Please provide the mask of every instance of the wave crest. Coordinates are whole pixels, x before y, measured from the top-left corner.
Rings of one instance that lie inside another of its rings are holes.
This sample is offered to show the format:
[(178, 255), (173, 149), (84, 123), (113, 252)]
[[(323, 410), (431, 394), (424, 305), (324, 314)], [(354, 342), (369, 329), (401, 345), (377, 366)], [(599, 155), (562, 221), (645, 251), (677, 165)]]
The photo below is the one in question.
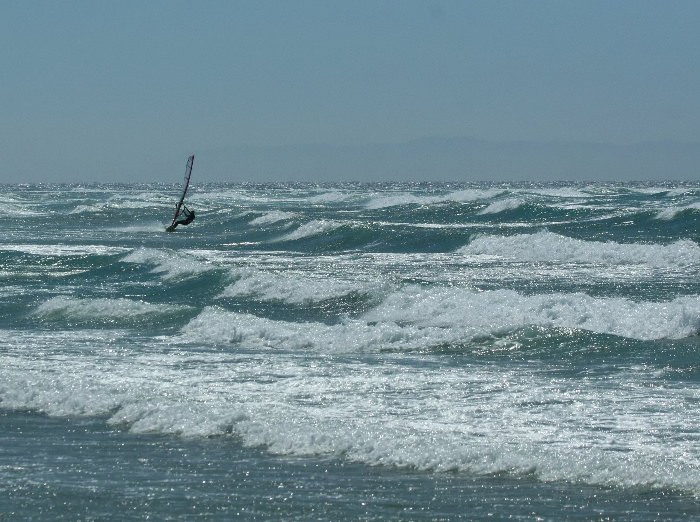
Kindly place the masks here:
[(313, 350), (334, 352), (395, 351), (417, 350), (448, 344), (462, 344), (483, 336), (499, 334), (531, 326), (574, 329), (641, 340), (676, 339), (698, 334), (700, 330), (700, 297), (680, 297), (668, 302), (637, 302), (621, 298), (595, 298), (581, 293), (526, 296), (510, 290), (478, 291), (456, 288), (424, 290), (420, 287), (411, 287), (393, 293), (380, 304), (357, 319), (344, 319), (340, 324), (330, 325), (314, 322), (297, 323), (270, 319), (225, 310), (218, 307), (207, 307), (182, 330), (183, 340), (215, 343), (242, 343), (251, 347), (291, 350)]
[(190, 308), (176, 305), (155, 304), (123, 298), (110, 299), (104, 298), (77, 298), (58, 296), (50, 299), (40, 305), (34, 310), (33, 315), (43, 321), (65, 321), (70, 323), (91, 324), (98, 326), (110, 325), (133, 322), (141, 322), (178, 314)]
[(238, 280), (226, 288), (218, 297), (256, 296), (265, 300), (277, 300), (293, 304), (313, 303), (346, 296), (355, 293), (371, 293), (377, 286), (365, 283), (341, 280), (324, 277), (310, 277), (294, 273), (270, 273), (247, 270), (238, 273)]
[(292, 241), (320, 235), (333, 231), (343, 226), (342, 222), (330, 220), (314, 220), (300, 226), (299, 228), (277, 239), (277, 241)]
[(456, 253), (468, 255), (495, 255), (505, 259), (527, 262), (548, 262), (559, 263), (576, 262), (580, 263), (645, 264), (656, 267), (665, 267), (672, 266), (681, 267), (700, 264), (700, 246), (689, 240), (680, 240), (668, 245), (652, 244), (626, 244), (611, 242), (586, 241), (560, 235), (547, 231), (543, 231), (533, 234), (521, 234), (509, 236), (482, 236), (474, 238), (468, 245), (459, 249)]

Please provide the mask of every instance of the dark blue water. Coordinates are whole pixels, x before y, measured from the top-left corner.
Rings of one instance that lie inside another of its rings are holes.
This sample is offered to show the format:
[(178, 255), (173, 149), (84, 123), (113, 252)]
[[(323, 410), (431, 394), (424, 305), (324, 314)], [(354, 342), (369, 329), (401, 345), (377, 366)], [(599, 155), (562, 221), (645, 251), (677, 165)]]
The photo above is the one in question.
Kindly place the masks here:
[(0, 256), (0, 519), (206, 519), (465, 519), (496, 518), (683, 520), (699, 516), (700, 478), (700, 187), (673, 183), (659, 185), (221, 185), (195, 186), (188, 205), (198, 212), (194, 224), (165, 234), (177, 188), (162, 185), (4, 186)]

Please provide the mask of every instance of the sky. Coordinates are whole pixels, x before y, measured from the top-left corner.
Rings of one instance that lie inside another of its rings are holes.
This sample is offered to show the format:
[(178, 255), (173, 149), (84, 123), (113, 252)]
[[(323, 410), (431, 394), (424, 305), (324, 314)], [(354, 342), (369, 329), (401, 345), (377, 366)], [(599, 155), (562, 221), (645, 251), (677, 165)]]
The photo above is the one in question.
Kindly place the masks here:
[[(548, 177), (634, 178), (677, 177), (700, 181), (700, 7), (696, 0), (531, 0), (350, 0), (118, 0), (0, 0), (0, 182), (153, 181), (179, 180), (188, 154), (196, 153), (200, 179), (233, 182), (284, 179), (469, 179)], [(590, 155), (577, 165), (574, 158), (548, 164), (546, 150), (538, 171), (523, 164), (512, 148), (525, 142), (564, 151), (580, 145)], [(649, 158), (596, 164), (596, 172), (587, 172), (581, 165), (594, 165), (596, 147), (605, 146), (608, 155), (629, 153), (652, 142), (660, 167), (651, 170)], [(504, 155), (512, 159), (506, 171), (489, 168), (488, 149), (495, 159)], [(383, 168), (375, 168), (367, 151), (386, 150)], [(482, 144), (478, 164), (460, 143)], [(420, 156), (423, 167), (406, 172), (412, 154)], [(436, 139), (452, 146), (435, 148)], [(678, 146), (691, 151), (677, 156)]]

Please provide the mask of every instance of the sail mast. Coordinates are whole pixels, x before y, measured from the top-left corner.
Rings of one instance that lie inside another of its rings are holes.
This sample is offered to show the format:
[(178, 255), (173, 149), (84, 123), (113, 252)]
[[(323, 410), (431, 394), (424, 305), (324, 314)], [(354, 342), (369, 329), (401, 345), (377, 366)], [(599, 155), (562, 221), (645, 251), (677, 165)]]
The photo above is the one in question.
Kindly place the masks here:
[(190, 181), (194, 160), (194, 155), (190, 155), (187, 162), (186, 166), (186, 170), (184, 180), (184, 184), (181, 196), (176, 206), (175, 213), (171, 225), (166, 229), (170, 231), (174, 230), (177, 225), (176, 223), (178, 218), (186, 196)]
[(190, 155), (188, 159), (186, 167), (186, 171), (184, 181), (184, 186), (182, 194), (177, 206), (176, 213), (176, 218), (179, 213), (181, 207), (183, 203), (189, 186), (193, 165), (194, 159), (194, 155)]

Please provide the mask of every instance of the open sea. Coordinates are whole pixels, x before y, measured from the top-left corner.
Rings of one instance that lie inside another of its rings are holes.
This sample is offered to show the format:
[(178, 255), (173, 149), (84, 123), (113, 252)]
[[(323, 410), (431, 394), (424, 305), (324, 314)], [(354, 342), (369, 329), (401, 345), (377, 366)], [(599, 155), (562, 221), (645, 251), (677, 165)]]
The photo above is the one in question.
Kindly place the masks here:
[(197, 214), (195, 223), (166, 234), (180, 185), (0, 185), (0, 521), (9, 520), (622, 520), (700, 520), (700, 184), (196, 184), (196, 171), (187, 203)]

